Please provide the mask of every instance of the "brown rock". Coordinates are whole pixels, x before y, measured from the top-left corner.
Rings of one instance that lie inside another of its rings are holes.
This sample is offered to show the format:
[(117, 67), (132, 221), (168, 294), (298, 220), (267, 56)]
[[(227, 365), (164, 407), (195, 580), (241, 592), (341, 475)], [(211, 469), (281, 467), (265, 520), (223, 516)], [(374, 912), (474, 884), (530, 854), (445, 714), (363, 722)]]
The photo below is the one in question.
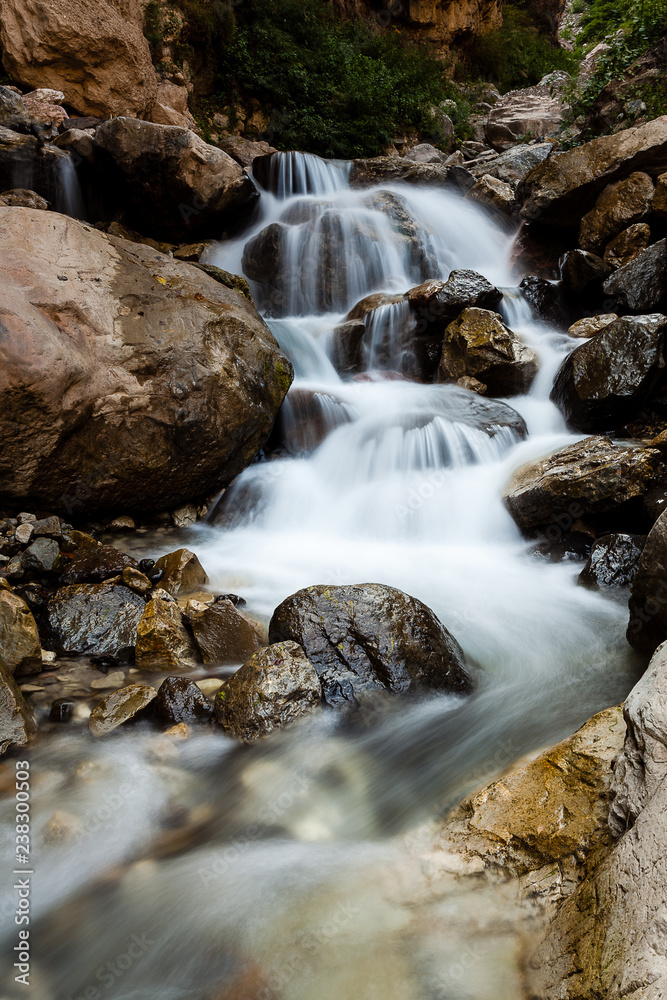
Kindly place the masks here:
[(42, 670), (42, 652), (36, 623), (28, 606), (18, 595), (3, 589), (0, 593), (0, 667), (11, 674), (21, 677), (29, 674), (38, 673)]
[(552, 94), (548, 86), (537, 86), (508, 92), (494, 105), (488, 116), (487, 134), (491, 139), (495, 138), (497, 147), (497, 127), (504, 126), (517, 139), (525, 135), (530, 135), (536, 138), (554, 134), (560, 127), (565, 109), (565, 104)]
[(603, 289), (606, 294), (613, 298), (619, 311), (626, 310), (646, 313), (664, 304), (667, 297), (667, 238), (653, 244), (639, 254), (630, 262), (617, 270), (604, 282)]
[(291, 367), (250, 302), (187, 263), (177, 262), (147, 247), (103, 235), (84, 224), (51, 212), (0, 208), (0, 264), (4, 272), (0, 294), (0, 317), (7, 332), (0, 343), (0, 494), (5, 504), (30, 497), (42, 507), (69, 512), (85, 509), (88, 514), (126, 512), (129, 497), (137, 510), (174, 508), (193, 499), (211, 495), (246, 466), (266, 438), (291, 380)]
[(45, 199), (35, 192), (27, 189), (13, 189), (0, 193), (0, 204), (9, 207), (21, 207), (42, 210), (48, 210), (49, 205)]
[(11, 674), (0, 663), (0, 754), (4, 753), (10, 746), (21, 747), (29, 743), (37, 730), (37, 725), (33, 714), (16, 684)]
[(181, 610), (176, 603), (158, 598), (154, 598), (148, 602), (137, 626), (135, 657), (136, 665), (139, 669), (161, 671), (189, 669), (197, 659), (197, 652), (191, 637), (182, 622)]
[(667, 219), (667, 173), (664, 173), (657, 177), (656, 182), (655, 192), (652, 204), (652, 210), (654, 215), (661, 219)]
[(628, 227), (607, 245), (604, 252), (604, 262), (613, 269), (621, 268), (632, 261), (649, 246), (651, 235), (650, 226), (644, 223), (638, 223)]
[(589, 317), (585, 317), (575, 322), (567, 331), (569, 336), (578, 339), (588, 339), (600, 332), (613, 322), (618, 319), (618, 315), (614, 313), (609, 313)]
[(174, 596), (195, 591), (201, 586), (208, 583), (208, 578), (196, 555), (187, 548), (181, 548), (159, 558), (156, 563), (156, 569), (161, 570), (163, 574), (159, 581), (159, 586)]
[(510, 215), (514, 212), (516, 204), (513, 190), (510, 185), (488, 174), (484, 174), (466, 194), (465, 199), (474, 201), (503, 215)]
[(93, 5), (85, 0), (51, 0), (47, 6), (39, 0), (4, 0), (0, 9), (0, 41), (5, 69), (17, 80), (36, 88), (56, 88), (65, 93), (68, 102), (84, 115), (141, 114), (156, 100), (156, 82), (148, 44), (142, 33), (143, 12), (138, 0), (126, 0), (122, 3), (99, 0)]
[(484, 309), (468, 308), (446, 329), (437, 378), (438, 382), (455, 381), (465, 376), (469, 376), (485, 384), (491, 396), (504, 396), (522, 394), (527, 391), (537, 372), (537, 358), (534, 352), (525, 346), (517, 335), (504, 325), (499, 315)]
[(230, 156), (243, 167), (250, 168), (257, 157), (271, 154), (278, 151), (267, 142), (263, 141), (254, 141), (233, 135), (221, 139), (215, 145)]
[(244, 662), (251, 654), (265, 645), (259, 630), (240, 614), (229, 600), (222, 600), (204, 609), (188, 611), (189, 617), (197, 646), (205, 664), (215, 663), (220, 664)]
[(127, 568), (138, 569), (138, 564), (135, 559), (110, 545), (101, 545), (79, 549), (67, 557), (67, 563), (60, 576), (60, 584), (65, 585), (71, 585), (81, 583), (99, 583), (119, 575)]
[(98, 738), (106, 735), (135, 716), (145, 708), (156, 698), (157, 692), (152, 686), (141, 684), (132, 684), (110, 694), (97, 703), (90, 715), (88, 725), (92, 735)]
[(606, 187), (599, 196), (594, 207), (582, 219), (579, 231), (579, 244), (585, 250), (598, 254), (608, 241), (619, 234), (630, 225), (643, 221), (650, 214), (654, 191), (653, 182), (647, 173), (635, 172), (628, 177)]
[(121, 576), (123, 584), (138, 593), (144, 595), (148, 594), (152, 589), (153, 585), (147, 576), (139, 570), (131, 566), (126, 566), (123, 570)]

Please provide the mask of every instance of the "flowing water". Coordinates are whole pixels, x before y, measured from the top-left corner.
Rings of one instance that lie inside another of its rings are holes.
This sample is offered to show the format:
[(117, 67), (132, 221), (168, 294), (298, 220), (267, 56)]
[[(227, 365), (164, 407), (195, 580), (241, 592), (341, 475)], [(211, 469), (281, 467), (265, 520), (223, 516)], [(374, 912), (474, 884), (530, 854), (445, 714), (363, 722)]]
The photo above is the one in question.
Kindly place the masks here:
[[(501, 501), (502, 488), (515, 468), (572, 440), (548, 395), (557, 366), (572, 344), (564, 334), (536, 321), (515, 288), (508, 262), (511, 240), (474, 207), (453, 193), (397, 186), (351, 191), (346, 166), (294, 154), (280, 158), (262, 193), (261, 215), (243, 237), (219, 246), (211, 261), (240, 274), (244, 247), (270, 224), (283, 226), (283, 270), (273, 287), (254, 287), (277, 340), (294, 364), (296, 378), (283, 413), (283, 456), (251, 465), (224, 495), (210, 521), (183, 536), (208, 571), (214, 591), (240, 593), (254, 614), (267, 618), (283, 598), (307, 585), (381, 582), (398, 587), (428, 604), (462, 645), (476, 680), (476, 693), (467, 699), (441, 695), (396, 702), (350, 719), (325, 713), (251, 748), (238, 748), (219, 733), (196, 736), (178, 748), (141, 729), (95, 744), (81, 731), (51, 739), (33, 752), (33, 993), (40, 1000), (68, 998), (279, 998), (283, 1000), (517, 1000), (522, 994), (515, 939), (502, 928), (511, 908), (502, 888), (463, 888), (450, 872), (430, 880), (430, 837), (413, 832), (527, 752), (554, 742), (627, 693), (637, 670), (624, 639), (624, 606), (575, 585), (580, 565), (537, 557), (516, 529)], [(333, 331), (360, 298), (374, 292), (401, 294), (423, 279), (463, 267), (481, 272), (504, 291), (504, 319), (539, 355), (540, 372), (529, 395), (509, 401), (527, 422), (528, 437), (483, 400), (456, 386), (426, 385), (398, 378), (415, 337), (403, 304), (383, 304), (371, 315), (363, 345), (366, 378), (342, 381), (330, 361)], [(2, 899), (3, 937), (12, 942), (14, 893)], [(22, 987), (9, 984), (6, 996), (23, 996)]]

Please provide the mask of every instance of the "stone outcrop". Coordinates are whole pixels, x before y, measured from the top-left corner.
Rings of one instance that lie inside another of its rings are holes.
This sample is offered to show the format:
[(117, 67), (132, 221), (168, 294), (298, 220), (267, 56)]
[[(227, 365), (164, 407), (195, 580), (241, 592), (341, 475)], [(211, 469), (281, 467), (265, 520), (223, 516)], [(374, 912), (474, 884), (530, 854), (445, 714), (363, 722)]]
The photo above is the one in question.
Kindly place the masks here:
[(39, 0), (4, 0), (0, 9), (0, 43), (4, 67), (14, 78), (31, 87), (57, 88), (65, 93), (68, 101), (80, 114), (98, 116), (126, 114), (142, 116), (156, 99), (157, 85), (148, 44), (142, 33), (143, 5), (137, 0), (97, 0), (94, 4), (83, 0), (51, 0), (46, 4)]
[(333, 5), (338, 14), (348, 17), (372, 18), (380, 27), (386, 29), (398, 27), (401, 32), (419, 41), (428, 43), (446, 53), (453, 42), (468, 39), (499, 27), (502, 22), (502, 5), (500, 0), (409, 0), (402, 4), (378, 9), (372, 0), (334, 0)]
[(176, 261), (145, 246), (106, 236), (64, 216), (24, 209), (0, 208), (0, 260), (5, 275), (0, 293), (0, 318), (5, 332), (0, 345), (0, 434), (4, 443), (0, 460), (0, 493), (4, 502), (27, 501), (62, 512), (169, 508), (215, 492), (241, 470), (263, 444), (291, 380), (291, 368), (249, 300), (186, 263)]
[(537, 138), (553, 135), (558, 131), (565, 109), (563, 102), (553, 95), (549, 87), (539, 85), (506, 93), (500, 100), (495, 103), (489, 113), (486, 133), (488, 141), (493, 145), (495, 136), (499, 127), (506, 129), (517, 139), (527, 135)]
[(614, 135), (601, 137), (568, 151), (554, 154), (531, 171), (519, 185), (517, 197), (523, 204), (521, 212), (524, 218), (557, 226), (578, 226), (584, 213), (588, 211), (599, 193), (608, 185), (639, 171), (655, 177), (667, 170), (667, 115), (639, 127), (627, 129)]

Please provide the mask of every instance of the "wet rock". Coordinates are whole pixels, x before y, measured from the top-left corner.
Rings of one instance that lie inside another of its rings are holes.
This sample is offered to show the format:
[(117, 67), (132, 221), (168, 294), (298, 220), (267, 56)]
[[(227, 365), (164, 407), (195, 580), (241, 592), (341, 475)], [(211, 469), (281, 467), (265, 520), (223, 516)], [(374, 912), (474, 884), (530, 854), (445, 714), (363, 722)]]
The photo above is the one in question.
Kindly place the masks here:
[(176, 603), (154, 597), (147, 604), (137, 625), (135, 659), (138, 669), (163, 671), (179, 669), (187, 669), (197, 661), (197, 652), (191, 636), (183, 624), (181, 611)]
[(21, 563), (24, 569), (33, 571), (40, 574), (49, 574), (58, 571), (61, 563), (61, 553), (58, 544), (53, 539), (41, 538), (31, 543), (21, 556)]
[(11, 674), (19, 677), (40, 672), (42, 668), (42, 652), (36, 622), (28, 606), (18, 595), (3, 589), (0, 592), (0, 667)]
[(566, 290), (575, 296), (585, 294), (592, 291), (601, 293), (603, 282), (610, 272), (610, 267), (599, 257), (583, 250), (572, 250), (563, 255), (558, 263), (562, 282)]
[(291, 367), (262, 320), (247, 300), (186, 263), (178, 262), (149, 248), (105, 235), (60, 214), (0, 207), (2, 283), (0, 287), (0, 311), (12, 315), (11, 331), (0, 346), (0, 498), (9, 505), (28, 496), (47, 509), (105, 515), (126, 511), (129, 497), (135, 510), (164, 510), (217, 492), (251, 461), (270, 433), (274, 418), (291, 381)]
[(637, 317), (627, 317), (615, 320), (589, 341), (576, 348), (563, 362), (557, 374), (550, 397), (561, 410), (572, 428), (585, 432), (605, 430), (621, 426), (631, 420), (640, 410), (662, 377), (665, 366), (664, 346), (667, 329), (667, 317), (659, 314)]
[(48, 210), (49, 206), (47, 200), (32, 190), (22, 188), (5, 191), (0, 194), (0, 205), (11, 207), (20, 207), (29, 208), (37, 210)]
[(65, 698), (61, 698), (52, 701), (49, 716), (49, 721), (54, 722), (65, 723), (71, 721), (76, 704), (73, 700)]
[(196, 555), (186, 548), (181, 548), (159, 558), (155, 564), (155, 570), (163, 573), (159, 578), (160, 587), (174, 596), (189, 593), (208, 583), (208, 578)]
[(630, 615), (627, 633), (628, 642), (638, 651), (650, 655), (667, 637), (667, 512), (663, 512), (658, 518), (650, 531), (640, 558), (638, 569), (633, 581), (629, 604)]
[(12, 676), (0, 663), (0, 754), (4, 753), (11, 747), (23, 747), (29, 743), (37, 730), (36, 720)]
[(211, 722), (213, 718), (213, 706), (205, 695), (195, 683), (181, 677), (167, 677), (160, 686), (154, 706), (156, 715), (160, 723), (169, 726), (180, 723), (192, 724), (199, 722)]
[(236, 610), (231, 601), (221, 600), (212, 605), (191, 610), (191, 605), (188, 606), (187, 612), (198, 649), (205, 664), (243, 663), (252, 653), (263, 646), (264, 642), (257, 628)]
[(121, 576), (122, 583), (137, 593), (143, 595), (147, 595), (152, 589), (152, 583), (148, 577), (138, 569), (131, 566), (126, 566), (123, 570)]
[(360, 159), (352, 161), (350, 176), (350, 187), (355, 188), (361, 188), (373, 186), (385, 183), (406, 183), (441, 186), (446, 182), (448, 175), (448, 168), (441, 163), (429, 164), (413, 162), (405, 158), (383, 156), (364, 160)]
[(613, 298), (619, 310), (629, 310), (635, 312), (647, 312), (662, 304), (667, 297), (667, 239), (663, 239), (636, 256), (632, 261), (613, 273), (605, 282), (603, 288), (605, 293)]
[(0, 126), (24, 133), (30, 132), (31, 119), (27, 108), (21, 96), (4, 86), (0, 86)]
[(65, 585), (71, 585), (81, 583), (99, 583), (123, 573), (126, 568), (138, 569), (138, 564), (135, 559), (111, 545), (101, 545), (77, 550), (68, 557), (65, 566), (60, 575), (60, 584)]
[(111, 583), (74, 585), (61, 588), (50, 600), (47, 609), (48, 624), (57, 652), (61, 655), (73, 655), (85, 653), (109, 654), (121, 658), (130, 656), (136, 642), (137, 628), (145, 607), (144, 599), (128, 588)]
[(555, 283), (541, 277), (529, 275), (523, 278), (519, 285), (519, 289), (531, 308), (535, 317), (560, 328), (566, 328), (569, 324), (569, 314), (563, 299), (562, 289)]
[(407, 298), (418, 322), (418, 330), (426, 330), (435, 324), (441, 329), (460, 315), (467, 308), (492, 309), (502, 300), (502, 293), (485, 278), (476, 272), (465, 269), (459, 269), (451, 272), (446, 282), (436, 279), (432, 279), (407, 291)]
[(466, 199), (474, 201), (501, 216), (511, 216), (516, 208), (516, 204), (513, 189), (509, 184), (485, 173), (465, 195)]
[(213, 235), (234, 216), (248, 209), (257, 197), (256, 189), (242, 167), (222, 150), (210, 145), (186, 128), (154, 124), (132, 118), (117, 117), (100, 125), (95, 134), (95, 147), (105, 153), (125, 182), (123, 210), (137, 228), (145, 227), (170, 239), (183, 237), (196, 232), (210, 231)]
[(553, 525), (562, 532), (562, 522), (568, 527), (587, 513), (594, 515), (611, 511), (643, 493), (660, 466), (660, 451), (625, 443), (615, 444), (607, 437), (590, 437), (568, 446), (547, 458), (528, 464), (516, 472), (505, 489), (503, 499), (512, 517), (521, 529), (526, 530), (540, 526)]
[(651, 235), (650, 227), (644, 223), (638, 223), (628, 227), (607, 245), (604, 252), (604, 263), (612, 269), (618, 269), (630, 263), (649, 247)]
[(523, 203), (521, 213), (524, 218), (557, 226), (578, 226), (584, 213), (590, 210), (593, 201), (606, 186), (624, 178), (636, 171), (644, 172), (653, 177), (662, 173), (667, 167), (667, 116), (663, 116), (637, 128), (630, 128), (610, 136), (604, 136), (565, 152), (555, 154), (532, 170), (520, 184), (517, 196)]
[(465, 376), (473, 377), (486, 385), (490, 395), (497, 396), (521, 395), (527, 392), (537, 373), (538, 366), (536, 354), (524, 345), (518, 336), (505, 326), (500, 316), (487, 310), (471, 308), (464, 310), (460, 317), (446, 328), (437, 378), (439, 382), (455, 381)]
[(644, 221), (649, 216), (654, 193), (654, 185), (650, 175), (640, 172), (634, 172), (628, 177), (605, 188), (599, 196), (594, 207), (582, 219), (579, 231), (579, 244), (582, 249), (595, 253), (600, 253), (609, 240), (615, 237), (630, 225)]
[(284, 726), (318, 709), (322, 701), (322, 687), (317, 671), (298, 644), (290, 640), (273, 644), (255, 653), (224, 685), (214, 699), (216, 719), (229, 734), (246, 743), (252, 743), (276, 729)]
[(667, 219), (667, 173), (664, 173), (657, 177), (654, 197), (652, 205), (652, 211), (655, 216), (662, 220)]
[(281, 407), (277, 432), (281, 444), (290, 455), (305, 455), (311, 453), (336, 428), (351, 421), (351, 412), (347, 404), (333, 394), (305, 389), (292, 389)]
[(644, 536), (616, 533), (603, 536), (594, 542), (587, 563), (579, 575), (578, 583), (590, 589), (603, 590), (629, 588), (637, 572), (640, 557), (646, 540)]
[(105, 736), (143, 711), (157, 697), (157, 692), (153, 687), (143, 684), (132, 684), (110, 694), (97, 703), (90, 714), (88, 725), (91, 732), (96, 738)]
[(363, 370), (363, 339), (366, 332), (365, 322), (361, 319), (347, 320), (335, 328), (332, 337), (331, 351), (332, 363), (339, 375), (346, 376), (357, 374)]
[(393, 588), (377, 584), (364, 584), (353, 586), (315, 586), (300, 591), (285, 600), (274, 612), (269, 628), (270, 643), (292, 640), (301, 646), (319, 674), (325, 702), (332, 706), (362, 701), (375, 692), (407, 693), (423, 687), (462, 693), (470, 692), (472, 685), (460, 647), (431, 611), (421, 602)]

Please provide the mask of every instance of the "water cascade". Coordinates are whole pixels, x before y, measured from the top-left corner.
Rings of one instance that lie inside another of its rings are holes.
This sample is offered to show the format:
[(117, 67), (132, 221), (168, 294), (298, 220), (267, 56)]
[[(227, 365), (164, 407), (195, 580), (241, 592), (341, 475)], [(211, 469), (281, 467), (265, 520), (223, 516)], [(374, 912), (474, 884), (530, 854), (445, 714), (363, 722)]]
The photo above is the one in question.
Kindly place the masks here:
[[(634, 664), (624, 640), (624, 607), (575, 585), (578, 565), (541, 559), (522, 538), (500, 500), (503, 486), (515, 468), (573, 440), (547, 396), (556, 367), (571, 344), (563, 333), (532, 319), (508, 266), (510, 237), (454, 192), (393, 185), (351, 191), (347, 167), (294, 153), (260, 162), (261, 208), (250, 232), (215, 249), (210, 262), (248, 277), (275, 335), (297, 372), (282, 418), (282, 447), (268, 460), (251, 465), (225, 493), (207, 524), (193, 529), (186, 543), (197, 551), (216, 591), (241, 594), (251, 612), (267, 618), (282, 599), (308, 585), (377, 582), (393, 585), (426, 602), (460, 642), (475, 674), (477, 692), (467, 700), (443, 695), (396, 703), (350, 721), (326, 713), (251, 748), (239, 748), (220, 735), (201, 735), (185, 743), (177, 762), (163, 756), (146, 731), (91, 747), (65, 736), (34, 764), (48, 775), (32, 797), (40, 877), (33, 905), (37, 942), (34, 1000), (63, 1000), (95, 987), (106, 1000), (254, 997), (285, 1000), (453, 998), (519, 1000), (519, 980), (498, 972), (510, 964), (509, 947), (489, 936), (483, 960), (470, 964), (464, 980), (454, 978), (452, 962), (466, 947), (466, 919), (508, 912), (506, 898), (443, 891), (438, 903), (420, 894), (419, 855), (402, 836), (530, 750), (556, 742), (601, 708), (621, 700), (633, 682)], [(540, 372), (529, 394), (504, 404), (451, 385), (421, 384), (401, 376), (415, 333), (406, 303), (381, 305), (369, 314), (360, 375), (343, 380), (330, 361), (333, 332), (359, 300), (376, 292), (399, 296), (427, 277), (447, 277), (453, 268), (472, 268), (504, 290), (504, 320), (539, 354)], [(74, 835), (48, 839), (58, 789), (68, 789), (67, 810)], [(262, 246), (272, 240), (279, 266), (273, 275), (260, 263)], [(175, 816), (191, 816), (187, 839), (169, 838)], [(4, 996), (23, 995), (10, 984)]]

